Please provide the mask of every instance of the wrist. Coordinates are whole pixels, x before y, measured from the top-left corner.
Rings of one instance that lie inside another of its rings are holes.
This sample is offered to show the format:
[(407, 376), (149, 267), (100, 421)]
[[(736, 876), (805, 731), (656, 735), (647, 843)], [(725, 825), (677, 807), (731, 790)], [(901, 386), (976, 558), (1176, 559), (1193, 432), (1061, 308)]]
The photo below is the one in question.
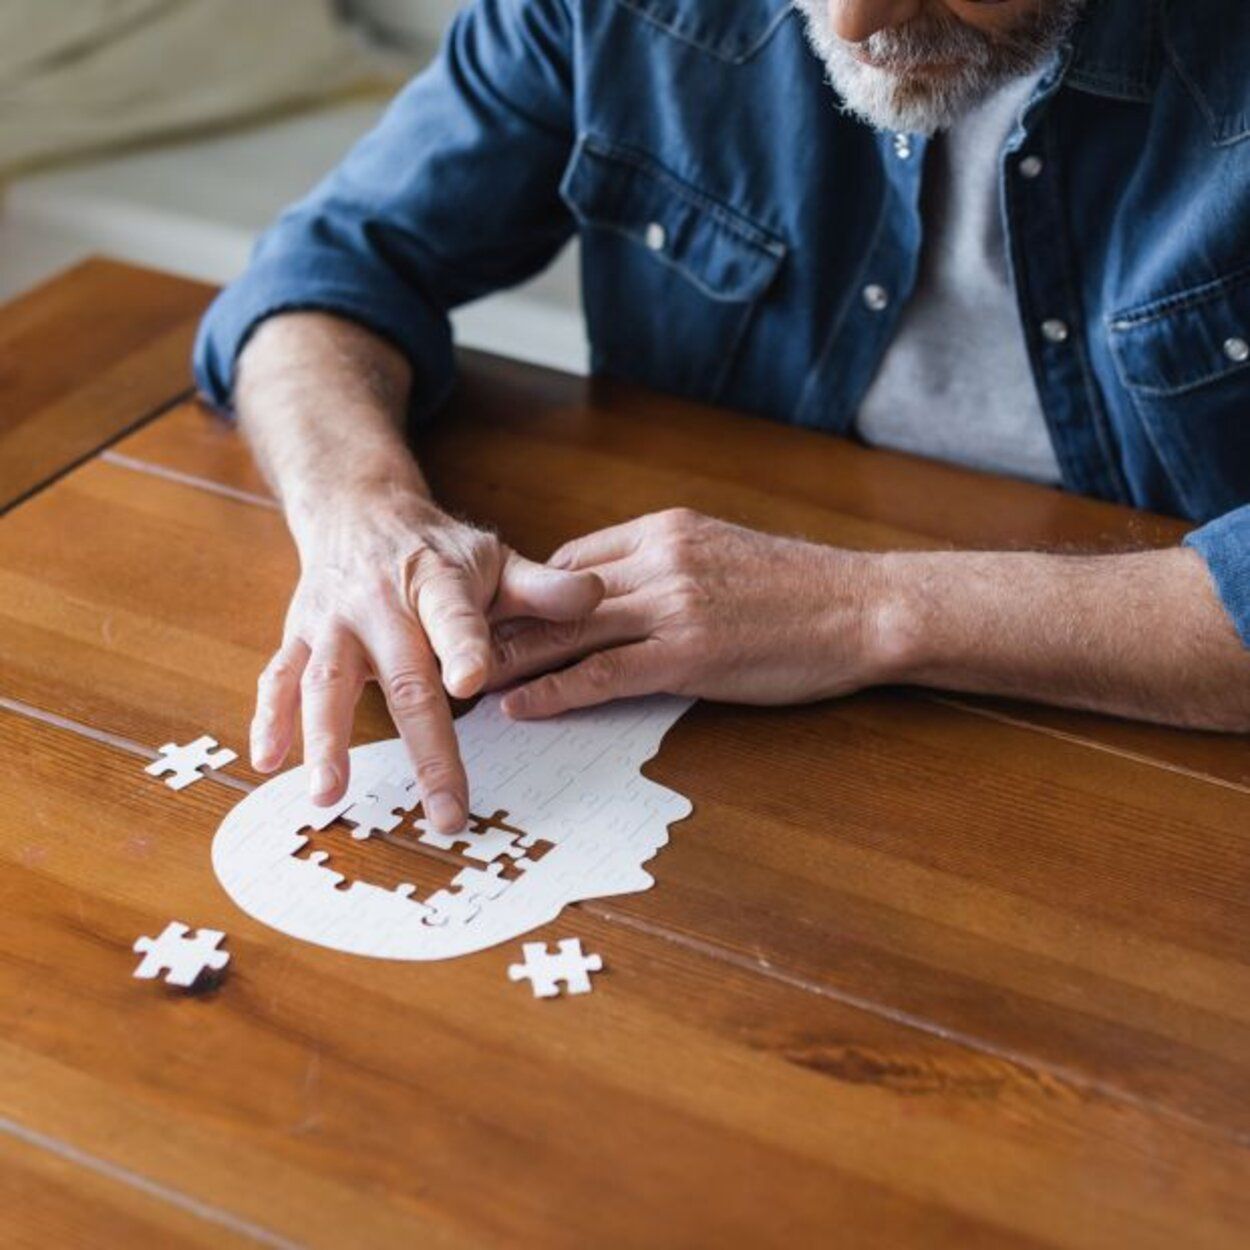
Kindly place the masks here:
[(866, 661), (873, 684), (906, 684), (916, 682), (929, 663), (933, 643), (932, 608), (928, 587), (932, 577), (929, 559), (924, 553), (890, 552), (865, 555), (867, 563), (863, 608)]
[(304, 552), (314, 545), (327, 526), (336, 527), (362, 514), (387, 518), (408, 528), (423, 527), (448, 520), (431, 496), (415, 464), (397, 466), (393, 462), (374, 465), (355, 463), (348, 472), (327, 471), (302, 474), (282, 490), (282, 499), (288, 525), (299, 549)]

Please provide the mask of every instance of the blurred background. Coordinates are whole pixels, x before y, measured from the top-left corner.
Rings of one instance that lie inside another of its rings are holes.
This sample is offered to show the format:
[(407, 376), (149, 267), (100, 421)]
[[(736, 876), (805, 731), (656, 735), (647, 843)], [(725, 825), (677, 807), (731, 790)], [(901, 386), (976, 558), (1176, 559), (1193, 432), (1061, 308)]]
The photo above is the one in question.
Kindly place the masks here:
[[(390, 95), (433, 56), (458, 0), (0, 0), (0, 302), (89, 255), (102, 254), (221, 284), (243, 269), (255, 236), (282, 207), (306, 192), (375, 121)], [(586, 372), (587, 350), (580, 311), (575, 245), (544, 276), (466, 307), (453, 315), (458, 343), (576, 372)]]

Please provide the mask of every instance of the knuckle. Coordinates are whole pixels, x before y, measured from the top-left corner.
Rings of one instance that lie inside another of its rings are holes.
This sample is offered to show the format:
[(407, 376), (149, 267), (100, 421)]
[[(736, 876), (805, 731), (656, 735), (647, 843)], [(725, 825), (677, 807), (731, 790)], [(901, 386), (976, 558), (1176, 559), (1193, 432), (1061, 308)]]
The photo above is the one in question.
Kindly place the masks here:
[(306, 692), (316, 692), (334, 688), (342, 684), (349, 677), (345, 666), (338, 661), (312, 660), (305, 669), (301, 681), (302, 686)]
[(619, 677), (619, 664), (609, 653), (599, 652), (587, 658), (581, 666), (582, 674), (589, 686), (598, 691), (609, 690), (617, 684)]
[(478, 616), (461, 597), (446, 594), (437, 596), (428, 596), (423, 605), (423, 618), (429, 626), (436, 629), (453, 626), (468, 626), (477, 625)]
[(443, 757), (431, 755), (418, 760), (414, 767), (415, 776), (421, 791), (427, 794), (445, 789), (457, 787), (460, 783), (460, 771), (453, 762)]
[(394, 714), (405, 717), (421, 717), (441, 711), (445, 704), (441, 694), (426, 674), (402, 672), (386, 678), (385, 687), (388, 702)]
[(654, 515), (659, 528), (670, 534), (679, 534), (684, 533), (692, 527), (698, 515), (694, 510), (684, 506), (679, 506), (666, 509)]
[(577, 648), (585, 636), (587, 625), (585, 617), (569, 620), (549, 623), (545, 627), (545, 631), (548, 641), (557, 649)]
[(257, 678), (257, 688), (260, 695), (271, 697), (296, 680), (298, 675), (296, 668), (289, 660), (274, 658), (261, 671)]

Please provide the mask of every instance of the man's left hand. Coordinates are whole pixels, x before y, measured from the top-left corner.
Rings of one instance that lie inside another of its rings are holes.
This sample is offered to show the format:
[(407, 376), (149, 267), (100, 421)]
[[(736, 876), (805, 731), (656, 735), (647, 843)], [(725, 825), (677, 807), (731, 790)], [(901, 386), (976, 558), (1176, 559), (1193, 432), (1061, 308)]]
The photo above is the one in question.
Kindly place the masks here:
[(759, 533), (684, 509), (675, 508), (593, 533), (561, 547), (548, 563), (560, 569), (594, 571), (607, 587), (604, 600), (590, 616), (570, 622), (509, 621), (495, 626), (495, 667), (490, 684), (495, 689), (532, 677), (504, 697), (504, 712), (519, 718), (539, 718), (621, 697), (663, 692), (756, 704), (789, 704), (845, 694), (887, 678), (880, 656), (877, 601), (877, 557)]

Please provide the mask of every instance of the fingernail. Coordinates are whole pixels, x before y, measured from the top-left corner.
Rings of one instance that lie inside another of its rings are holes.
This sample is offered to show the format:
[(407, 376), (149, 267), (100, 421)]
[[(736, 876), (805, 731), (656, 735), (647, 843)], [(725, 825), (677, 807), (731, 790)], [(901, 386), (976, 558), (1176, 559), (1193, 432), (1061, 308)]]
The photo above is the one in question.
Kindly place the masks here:
[(266, 737), (260, 733), (253, 733), (250, 746), (250, 751), (253, 767), (259, 770), (264, 771), (272, 753), (272, 748)]
[(482, 668), (475, 660), (466, 658), (453, 658), (448, 664), (444, 674), (444, 683), (449, 689), (453, 687), (460, 688), (470, 685), (479, 677)]
[(449, 833), (458, 832), (463, 829), (466, 821), (464, 810), (458, 799), (451, 792), (443, 791), (428, 796), (424, 802), (425, 812), (441, 833)]
[(311, 792), (314, 797), (332, 792), (336, 788), (338, 780), (336, 771), (330, 765), (322, 764), (314, 767), (311, 774), (310, 783)]

